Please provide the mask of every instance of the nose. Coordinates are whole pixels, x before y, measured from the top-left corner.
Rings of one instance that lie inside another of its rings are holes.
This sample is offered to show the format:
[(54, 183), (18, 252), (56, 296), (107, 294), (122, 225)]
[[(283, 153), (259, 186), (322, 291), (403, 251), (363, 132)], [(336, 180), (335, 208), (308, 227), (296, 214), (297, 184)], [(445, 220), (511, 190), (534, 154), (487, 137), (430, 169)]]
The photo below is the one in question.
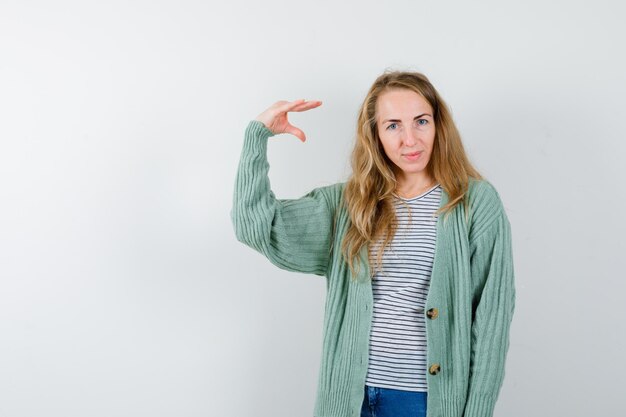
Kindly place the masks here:
[(404, 142), (407, 147), (410, 147), (416, 144), (418, 140), (417, 135), (417, 133), (412, 129), (405, 129), (406, 132), (404, 136)]

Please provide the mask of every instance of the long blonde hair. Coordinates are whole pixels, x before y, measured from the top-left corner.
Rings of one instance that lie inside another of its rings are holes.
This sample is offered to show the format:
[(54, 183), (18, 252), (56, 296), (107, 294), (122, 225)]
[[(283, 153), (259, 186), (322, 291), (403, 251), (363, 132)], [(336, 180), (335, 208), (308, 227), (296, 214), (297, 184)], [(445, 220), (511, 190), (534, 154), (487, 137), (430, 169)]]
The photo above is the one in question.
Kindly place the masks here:
[[(381, 264), (382, 253), (395, 234), (397, 226), (393, 201), (397, 183), (392, 167), (392, 163), (386, 155), (378, 134), (376, 118), (376, 103), (381, 94), (390, 89), (407, 89), (415, 92), (425, 98), (432, 107), (435, 126), (435, 137), (431, 157), (426, 168), (429, 175), (437, 181), (449, 196), (448, 203), (436, 212), (450, 214), (454, 207), (461, 203), (465, 205), (467, 215), (467, 194), (470, 178), (483, 178), (468, 160), (460, 136), (447, 106), (426, 76), (417, 72), (387, 71), (376, 79), (366, 95), (358, 115), (356, 141), (351, 157), (352, 173), (345, 186), (343, 202), (346, 206), (350, 219), (350, 224), (341, 246), (342, 254), (347, 261), (354, 278), (359, 271), (355, 268), (356, 259), (364, 245), (371, 243), (380, 238), (384, 238), (383, 244), (379, 247), (371, 276)], [(368, 264), (373, 265), (368, 253)]]

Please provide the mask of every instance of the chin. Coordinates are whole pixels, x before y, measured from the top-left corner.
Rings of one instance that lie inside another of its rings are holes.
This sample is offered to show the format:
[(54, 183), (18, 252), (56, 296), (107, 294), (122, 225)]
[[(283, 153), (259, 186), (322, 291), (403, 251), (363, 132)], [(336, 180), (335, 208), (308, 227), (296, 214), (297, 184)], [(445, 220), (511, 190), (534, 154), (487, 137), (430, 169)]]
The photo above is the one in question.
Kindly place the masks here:
[(425, 172), (426, 166), (422, 167), (418, 167), (412, 166), (413, 167), (408, 167), (405, 169), (403, 169), (404, 172), (408, 174), (415, 174)]

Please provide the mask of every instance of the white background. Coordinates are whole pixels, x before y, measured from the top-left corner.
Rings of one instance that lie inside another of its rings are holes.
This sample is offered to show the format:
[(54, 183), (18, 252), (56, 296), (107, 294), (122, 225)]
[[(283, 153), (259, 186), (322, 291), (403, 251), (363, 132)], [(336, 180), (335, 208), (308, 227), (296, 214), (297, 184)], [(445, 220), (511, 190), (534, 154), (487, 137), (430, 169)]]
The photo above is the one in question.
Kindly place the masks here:
[(229, 216), (236, 170), (246, 124), (276, 100), (320, 99), (323, 106), (290, 118), (308, 134), (306, 144), (287, 134), (270, 138), (268, 154), (273, 191), (281, 198), (297, 198), (314, 187), (346, 180), (358, 108), (374, 78), (387, 68), (425, 72), (450, 106), (472, 161), (501, 194), (513, 229), (517, 298), (505, 378), (495, 416), (622, 416), (625, 383), (624, 286), (624, 163), (625, 77), (623, 3), (616, 1), (475, 1), (471, 2), (375, 1), (166, 1), (0, 1), (0, 417), (69, 416), (312, 416), (320, 354), (325, 278), (281, 271), (260, 255), (236, 241)]

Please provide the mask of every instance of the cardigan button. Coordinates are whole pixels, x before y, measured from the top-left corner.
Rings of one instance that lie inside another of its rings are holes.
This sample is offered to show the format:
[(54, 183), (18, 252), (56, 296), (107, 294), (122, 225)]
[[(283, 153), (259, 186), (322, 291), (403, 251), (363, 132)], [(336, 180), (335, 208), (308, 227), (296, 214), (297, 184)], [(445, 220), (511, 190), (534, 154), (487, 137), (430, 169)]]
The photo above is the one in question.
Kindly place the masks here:
[(429, 373), (432, 375), (437, 375), (440, 371), (441, 369), (439, 364), (435, 363), (436, 364), (432, 364), (429, 369)]
[(436, 319), (438, 316), (438, 309), (436, 308), (432, 308), (427, 311), (427, 317), (430, 319)]

